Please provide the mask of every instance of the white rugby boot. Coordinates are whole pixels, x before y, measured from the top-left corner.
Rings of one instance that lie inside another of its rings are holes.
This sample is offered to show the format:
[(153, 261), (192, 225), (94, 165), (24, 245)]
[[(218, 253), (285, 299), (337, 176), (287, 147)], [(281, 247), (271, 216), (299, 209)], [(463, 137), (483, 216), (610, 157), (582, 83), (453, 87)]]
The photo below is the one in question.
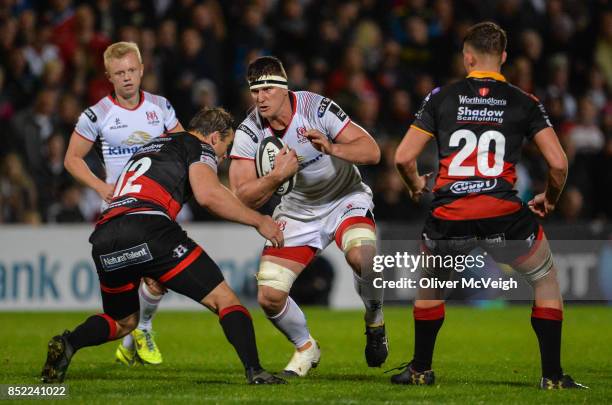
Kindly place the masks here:
[(321, 354), (320, 347), (313, 337), (309, 335), (309, 341), (311, 345), (309, 348), (303, 351), (295, 351), (290, 361), (285, 368), (283, 372), (283, 376), (297, 376), (302, 377), (306, 376), (309, 370), (317, 367), (320, 361)]

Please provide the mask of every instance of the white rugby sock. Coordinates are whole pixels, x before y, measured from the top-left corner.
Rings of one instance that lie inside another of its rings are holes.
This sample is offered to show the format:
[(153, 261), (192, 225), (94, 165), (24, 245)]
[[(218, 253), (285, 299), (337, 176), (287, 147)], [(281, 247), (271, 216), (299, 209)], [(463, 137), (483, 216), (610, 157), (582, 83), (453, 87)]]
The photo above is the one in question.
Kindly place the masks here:
[(129, 333), (123, 338), (122, 343), (123, 347), (129, 350), (134, 350), (134, 341), (132, 336), (131, 333)]
[(365, 311), (364, 319), (367, 326), (379, 326), (383, 324), (384, 320), (382, 307), (383, 303), (383, 289), (374, 287), (372, 277), (363, 278), (354, 273), (353, 272), (354, 282), (354, 286), (356, 291), (364, 303)]
[(309, 332), (304, 314), (297, 304), (293, 301), (291, 297), (288, 297), (284, 308), (279, 314), (269, 317), (268, 317), (271, 321), (295, 346), (297, 349), (303, 346), (309, 341)]
[(160, 303), (164, 295), (159, 295), (155, 294), (148, 289), (146, 283), (142, 282), (139, 289), (140, 314), (139, 321), (137, 328), (143, 330), (151, 330), (152, 326), (152, 319), (157, 310)]

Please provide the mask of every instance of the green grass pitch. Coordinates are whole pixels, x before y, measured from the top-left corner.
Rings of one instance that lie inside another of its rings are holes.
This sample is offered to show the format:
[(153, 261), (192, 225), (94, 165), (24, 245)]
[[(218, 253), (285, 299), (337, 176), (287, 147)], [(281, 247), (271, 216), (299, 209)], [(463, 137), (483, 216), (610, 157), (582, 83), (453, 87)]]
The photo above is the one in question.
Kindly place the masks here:
[[(612, 308), (601, 306), (567, 306), (565, 313), (562, 360), (565, 370), (578, 381), (592, 387), (587, 391), (542, 392), (536, 389), (540, 370), (536, 338), (530, 326), (530, 307), (520, 306), (485, 310), (476, 308), (448, 306), (445, 323), (439, 334), (434, 363), (437, 378), (435, 387), (392, 386), (383, 371), (408, 360), (412, 353), (413, 339), (411, 310), (407, 307), (388, 307), (385, 311), (390, 347), (390, 356), (382, 369), (369, 369), (365, 364), (363, 349), (365, 340), (361, 312), (305, 308), (312, 334), (319, 340), (323, 352), (321, 364), (308, 378), (291, 380), (288, 386), (247, 386), (237, 356), (225, 339), (216, 317), (206, 312), (160, 312), (155, 319), (157, 341), (164, 356), (164, 363), (159, 366), (140, 366), (129, 369), (114, 362), (115, 342), (98, 347), (84, 349), (74, 357), (65, 382), (70, 390), (70, 402), (110, 404), (121, 403), (154, 403), (311, 404), (408, 403), (612, 403)], [(36, 384), (46, 353), (46, 342), (52, 335), (75, 326), (86, 317), (86, 313), (0, 313), (0, 384)], [(262, 365), (272, 371), (280, 371), (292, 354), (292, 347), (281, 334), (272, 327), (259, 310), (253, 311)]]

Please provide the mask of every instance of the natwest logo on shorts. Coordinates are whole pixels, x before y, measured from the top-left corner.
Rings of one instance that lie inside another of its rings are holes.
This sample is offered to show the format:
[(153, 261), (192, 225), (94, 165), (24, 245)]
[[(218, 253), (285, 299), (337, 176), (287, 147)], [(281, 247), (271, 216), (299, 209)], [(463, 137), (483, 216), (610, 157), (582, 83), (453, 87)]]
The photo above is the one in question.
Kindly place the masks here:
[(458, 181), (454, 183), (450, 186), (450, 191), (455, 194), (464, 194), (477, 193), (494, 189), (497, 184), (497, 179), (492, 179), (490, 180), (480, 180), (462, 181)]

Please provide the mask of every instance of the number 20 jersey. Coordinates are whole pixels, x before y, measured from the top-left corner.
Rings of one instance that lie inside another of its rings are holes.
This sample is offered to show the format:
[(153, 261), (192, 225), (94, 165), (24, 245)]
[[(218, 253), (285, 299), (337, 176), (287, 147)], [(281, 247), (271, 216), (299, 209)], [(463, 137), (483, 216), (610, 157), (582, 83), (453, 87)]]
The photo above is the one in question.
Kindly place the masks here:
[(472, 72), (467, 78), (444, 87), (434, 89), (425, 99), (416, 116), (413, 127), (434, 137), (438, 146), (439, 170), (433, 192), (432, 214), (437, 218), (451, 220), (467, 220), (503, 216), (517, 211), (523, 205), (514, 188), (516, 177), (515, 166), (520, 159), (522, 146), (525, 139), (530, 140), (541, 130), (552, 126), (542, 104), (533, 96), (506, 82), (504, 76), (495, 72)]

